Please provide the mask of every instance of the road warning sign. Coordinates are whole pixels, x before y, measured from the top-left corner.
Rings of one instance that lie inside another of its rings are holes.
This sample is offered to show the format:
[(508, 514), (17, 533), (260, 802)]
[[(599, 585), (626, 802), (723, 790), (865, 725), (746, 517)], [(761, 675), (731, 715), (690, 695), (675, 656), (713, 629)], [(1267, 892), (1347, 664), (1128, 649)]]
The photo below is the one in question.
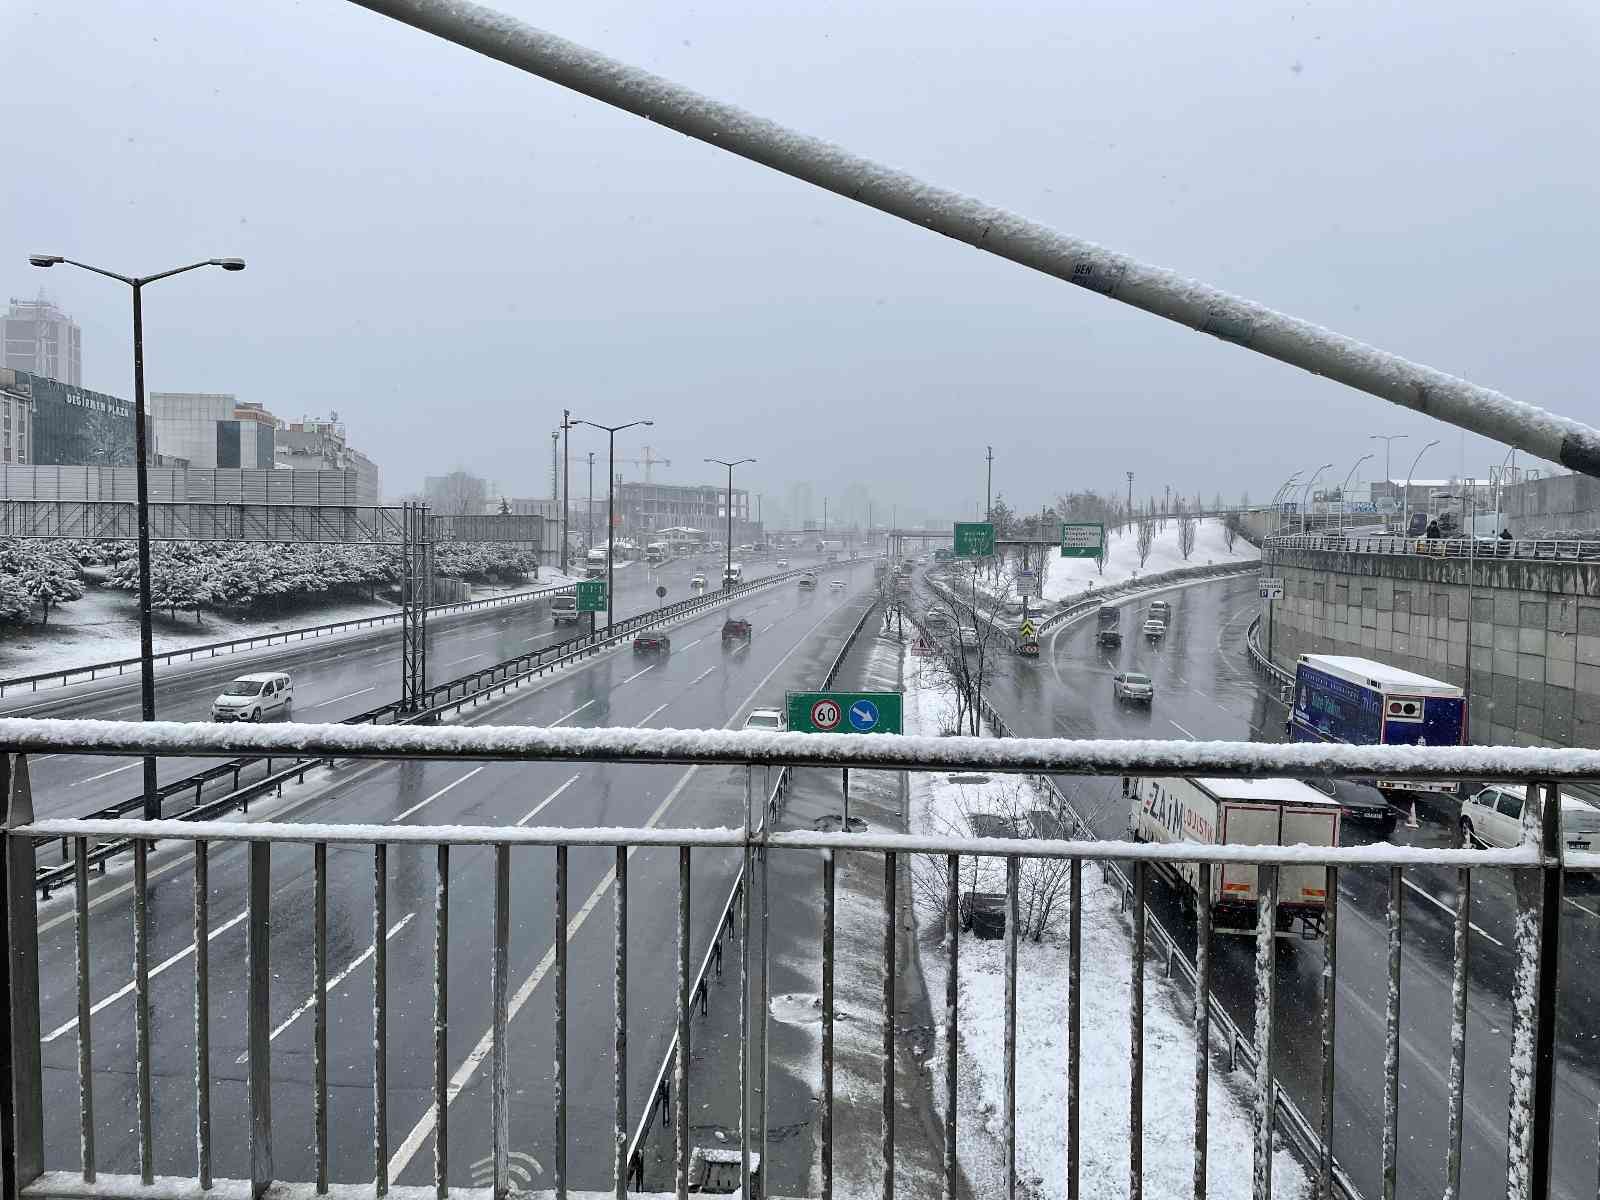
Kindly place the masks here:
[(1036, 635), (1036, 628), (1032, 619), (1026, 619), (1021, 623), (1020, 634), (1020, 638), (1025, 641), (1035, 639)]
[(935, 653), (935, 648), (925, 635), (919, 635), (912, 644), (911, 652), (914, 657), (932, 657)]

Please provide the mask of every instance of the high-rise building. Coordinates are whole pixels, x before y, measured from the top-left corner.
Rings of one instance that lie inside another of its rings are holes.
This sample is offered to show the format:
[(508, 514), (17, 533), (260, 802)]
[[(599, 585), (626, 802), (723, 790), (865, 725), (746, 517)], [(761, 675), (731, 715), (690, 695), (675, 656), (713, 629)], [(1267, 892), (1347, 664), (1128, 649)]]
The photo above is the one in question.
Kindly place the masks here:
[(275, 466), (275, 438), (276, 418), (260, 404), (238, 402), (233, 394), (155, 392), (150, 394), (150, 414), (163, 455), (185, 460), (193, 469), (223, 468), (270, 469)]
[(11, 299), (9, 309), (0, 323), (0, 366), (23, 371), (75, 387), (81, 386), (81, 330), (73, 319), (41, 295), (37, 300)]

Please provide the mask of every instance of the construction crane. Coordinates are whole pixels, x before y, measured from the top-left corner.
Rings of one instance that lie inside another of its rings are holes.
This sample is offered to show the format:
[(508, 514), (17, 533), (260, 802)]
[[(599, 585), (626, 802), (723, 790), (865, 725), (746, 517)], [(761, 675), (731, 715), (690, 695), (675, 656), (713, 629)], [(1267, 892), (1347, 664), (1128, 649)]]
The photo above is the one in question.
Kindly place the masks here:
[[(643, 458), (615, 458), (616, 463), (643, 467), (644, 483), (652, 482), (652, 468), (656, 465), (671, 467), (671, 460), (656, 457), (650, 446), (643, 446)], [(567, 455), (567, 462), (577, 465), (582, 465), (588, 462), (587, 456), (577, 456)], [(560, 459), (559, 448), (555, 448), (553, 452), (552, 473), (558, 473)], [(559, 429), (553, 435), (554, 439), (559, 437)]]

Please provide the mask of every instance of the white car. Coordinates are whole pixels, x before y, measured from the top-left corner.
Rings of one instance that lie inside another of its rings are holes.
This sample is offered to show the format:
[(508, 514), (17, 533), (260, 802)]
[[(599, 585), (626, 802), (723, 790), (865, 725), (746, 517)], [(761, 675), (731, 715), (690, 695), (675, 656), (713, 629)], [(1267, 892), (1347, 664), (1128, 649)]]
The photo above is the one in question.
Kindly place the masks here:
[(776, 563), (776, 569), (780, 570), (787, 569), (789, 565), (788, 560), (784, 559), (779, 559)]
[(755, 708), (749, 713), (744, 724), (743, 728), (767, 731), (782, 731), (786, 724), (785, 715), (782, 710), (775, 708)]
[(260, 722), (268, 716), (289, 715), (292, 706), (294, 693), (292, 678), (282, 671), (244, 675), (228, 683), (212, 704), (211, 713), (213, 721), (239, 721)]
[(829, 586), (831, 590), (843, 590), (845, 585), (843, 580), (837, 579), (830, 580)]
[[(1467, 843), (1476, 841), (1488, 847), (1515, 848), (1522, 840), (1522, 820), (1525, 792), (1521, 786), (1490, 784), (1465, 800), (1461, 804), (1460, 828)], [(1567, 849), (1586, 851), (1600, 850), (1600, 809), (1583, 799), (1563, 792), (1561, 796), (1561, 820), (1563, 839)]]
[(702, 591), (706, 588), (707, 584), (706, 576), (702, 573), (697, 573), (692, 577), (690, 585), (692, 589)]
[(1158, 641), (1163, 637), (1166, 630), (1165, 623), (1158, 619), (1153, 618), (1146, 621), (1143, 626), (1143, 634), (1151, 641)]

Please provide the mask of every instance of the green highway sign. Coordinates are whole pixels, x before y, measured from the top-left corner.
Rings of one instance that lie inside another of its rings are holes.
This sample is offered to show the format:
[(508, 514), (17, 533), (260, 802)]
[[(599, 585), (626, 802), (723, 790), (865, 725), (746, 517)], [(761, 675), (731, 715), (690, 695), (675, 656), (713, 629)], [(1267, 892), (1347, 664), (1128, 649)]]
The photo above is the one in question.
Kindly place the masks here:
[(607, 609), (606, 580), (582, 580), (576, 584), (577, 594), (577, 611), (581, 613), (586, 612), (601, 612)]
[(1100, 523), (1062, 523), (1060, 527), (1060, 556), (1064, 558), (1099, 558), (1103, 551), (1104, 541), (1104, 526)]
[(787, 727), (789, 731), (835, 733), (902, 733), (902, 694), (897, 692), (791, 692), (786, 693)]
[(972, 558), (991, 557), (995, 553), (993, 524), (988, 522), (956, 522), (954, 526), (954, 558)]

